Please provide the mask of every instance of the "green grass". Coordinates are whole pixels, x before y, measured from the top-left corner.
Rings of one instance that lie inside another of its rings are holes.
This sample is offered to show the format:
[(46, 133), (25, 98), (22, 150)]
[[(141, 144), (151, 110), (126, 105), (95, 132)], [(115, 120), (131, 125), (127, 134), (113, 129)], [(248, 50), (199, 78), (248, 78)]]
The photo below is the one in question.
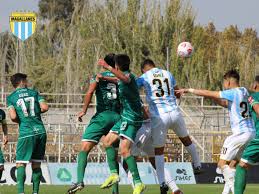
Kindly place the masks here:
[[(184, 192), (184, 194), (218, 194), (222, 193), (223, 185), (212, 185), (200, 184), (198, 185), (182, 185), (180, 186)], [(66, 194), (67, 188), (68, 190), (68, 186), (43, 186), (42, 185), (40, 194)], [(77, 194), (111, 194), (111, 190), (101, 190), (96, 186), (89, 186)], [(16, 192), (16, 187), (14, 186), (0, 186), (0, 194), (15, 194)], [(251, 185), (251, 184), (247, 186), (247, 188), (245, 194), (254, 194), (259, 193), (259, 185)], [(145, 194), (159, 194), (159, 190), (158, 186), (152, 185), (148, 185)], [(120, 189), (120, 193), (123, 194), (132, 194), (132, 190), (130, 186), (121, 186)], [(31, 188), (27, 186), (26, 189), (25, 193), (28, 194), (32, 193)]]

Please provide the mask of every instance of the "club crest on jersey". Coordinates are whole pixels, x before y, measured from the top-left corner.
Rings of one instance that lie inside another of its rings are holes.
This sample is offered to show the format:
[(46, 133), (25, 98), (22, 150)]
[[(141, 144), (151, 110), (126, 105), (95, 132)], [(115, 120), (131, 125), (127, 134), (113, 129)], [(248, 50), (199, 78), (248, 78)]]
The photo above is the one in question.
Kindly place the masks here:
[(36, 29), (36, 14), (33, 12), (12, 12), (9, 18), (10, 27), (12, 34), (19, 38), (20, 40), (24, 41), (30, 37), (31, 36), (32, 36)]

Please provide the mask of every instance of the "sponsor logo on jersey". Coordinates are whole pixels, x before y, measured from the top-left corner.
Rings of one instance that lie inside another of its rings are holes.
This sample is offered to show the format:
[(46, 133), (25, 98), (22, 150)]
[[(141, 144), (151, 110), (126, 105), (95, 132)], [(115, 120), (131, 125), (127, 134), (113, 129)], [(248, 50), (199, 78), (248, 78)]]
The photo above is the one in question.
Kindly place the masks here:
[(33, 12), (12, 12), (9, 18), (10, 28), (12, 33), (21, 40), (24, 41), (30, 37), (31, 36), (32, 36), (36, 29), (36, 14)]

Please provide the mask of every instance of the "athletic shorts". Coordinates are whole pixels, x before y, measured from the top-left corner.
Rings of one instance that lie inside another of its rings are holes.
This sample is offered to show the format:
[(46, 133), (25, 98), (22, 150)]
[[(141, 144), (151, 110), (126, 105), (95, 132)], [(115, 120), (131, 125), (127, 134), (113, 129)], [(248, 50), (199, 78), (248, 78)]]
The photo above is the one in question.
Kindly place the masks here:
[(97, 113), (92, 117), (92, 118), (83, 135), (82, 140), (83, 141), (93, 142), (97, 143), (100, 141), (101, 137), (108, 134), (110, 130), (120, 119), (120, 115), (115, 112), (111, 111), (103, 111), (105, 112)]
[(151, 136), (151, 122), (149, 121), (144, 121), (141, 128), (138, 131), (136, 135), (135, 141), (133, 145), (132, 150), (131, 152), (133, 156), (148, 156), (150, 157), (155, 156), (154, 148), (153, 144), (153, 140)]
[(156, 116), (151, 116), (152, 135), (153, 139), (153, 145), (156, 147), (164, 147), (167, 137), (168, 129), (172, 129), (178, 137), (185, 137), (189, 135), (182, 115), (179, 109), (176, 110), (171, 112), (165, 113), (163, 113), (160, 117)]
[(243, 153), (241, 160), (242, 161), (251, 165), (254, 165), (259, 163), (259, 136), (256, 137), (248, 143), (248, 144)]
[(4, 163), (5, 162), (4, 157), (0, 146), (0, 166), (4, 164)]
[(220, 159), (227, 161), (236, 160), (240, 160), (241, 157), (244, 150), (247, 145), (255, 136), (255, 132), (246, 132), (244, 133), (234, 134), (226, 138), (226, 139), (224, 142), (221, 152)]
[(16, 163), (29, 163), (30, 161), (33, 162), (42, 162), (44, 159), (46, 145), (47, 135), (45, 134), (40, 134), (38, 135), (32, 136), (24, 138), (19, 138), (17, 143), (16, 156)]
[(119, 134), (120, 137), (123, 137), (129, 140), (130, 140), (133, 144), (138, 130), (141, 128), (142, 124), (142, 122), (132, 122), (125, 119), (121, 117), (121, 119), (112, 127), (111, 132)]

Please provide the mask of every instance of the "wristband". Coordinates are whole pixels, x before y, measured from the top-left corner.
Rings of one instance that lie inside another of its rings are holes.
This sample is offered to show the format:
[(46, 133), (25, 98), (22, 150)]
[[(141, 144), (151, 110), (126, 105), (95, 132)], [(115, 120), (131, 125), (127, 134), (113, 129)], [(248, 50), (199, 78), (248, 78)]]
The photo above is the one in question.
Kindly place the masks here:
[(191, 88), (187, 90), (191, 93), (194, 93), (194, 90), (196, 89)]

